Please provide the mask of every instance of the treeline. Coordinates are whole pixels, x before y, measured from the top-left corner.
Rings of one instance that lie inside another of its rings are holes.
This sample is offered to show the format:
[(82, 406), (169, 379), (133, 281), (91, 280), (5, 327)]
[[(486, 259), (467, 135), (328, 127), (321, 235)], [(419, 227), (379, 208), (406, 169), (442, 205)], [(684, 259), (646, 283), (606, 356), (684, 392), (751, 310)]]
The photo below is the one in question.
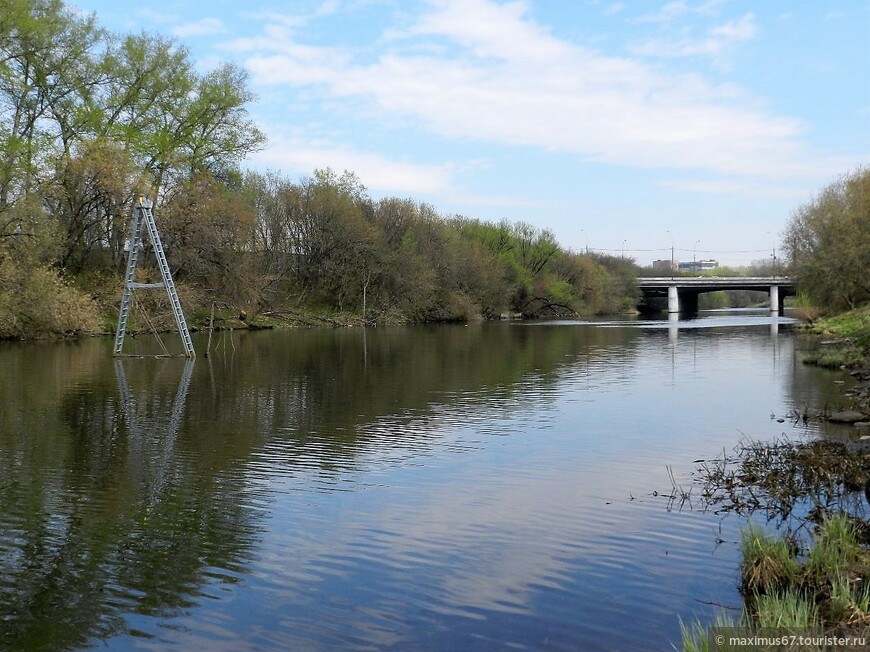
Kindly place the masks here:
[(100, 325), (90, 296), (70, 285), (84, 274), (93, 280), (100, 270), (119, 269), (135, 197), (145, 193), (162, 204), (196, 175), (206, 173), (217, 179), (231, 179), (245, 156), (262, 145), (264, 136), (248, 118), (244, 107), (252, 99), (243, 70), (228, 64), (204, 74), (197, 72), (188, 51), (166, 38), (144, 34), (114, 36), (98, 26), (94, 17), (82, 17), (57, 0), (5, 0), (0, 15), (0, 337), (98, 329)]
[(169, 259), (180, 280), (204, 288), (219, 288), (222, 300), (244, 308), (251, 314), (276, 312), (283, 308), (307, 307), (356, 314), (367, 322), (468, 320), (478, 318), (496, 318), (506, 313), (531, 317), (620, 312), (633, 306), (635, 291), (633, 265), (617, 258), (571, 253), (560, 248), (551, 232), (522, 223), (491, 224), (470, 218), (440, 215), (432, 206), (409, 199), (391, 198), (372, 200), (354, 173), (337, 174), (327, 168), (295, 183), (277, 174), (245, 173), (235, 185), (201, 174), (172, 192), (160, 213)]
[(828, 185), (815, 197), (794, 212), (783, 236), (783, 243), (791, 273), (797, 280), (800, 289), (812, 304), (831, 311), (854, 309), (870, 301), (870, 168), (858, 168)]
[(98, 320), (117, 300), (131, 215), (138, 196), (152, 198), (169, 259), (185, 298), (198, 306), (215, 304), (254, 315), (301, 307), (353, 313), (368, 321), (404, 319), (422, 321), (496, 317), (507, 312), (529, 316), (617, 312), (632, 306), (635, 291), (633, 265), (615, 257), (576, 254), (560, 249), (551, 232), (523, 224), (489, 224), (468, 218), (439, 215), (433, 207), (407, 199), (372, 200), (354, 174), (323, 171), (295, 182), (279, 175), (242, 171), (244, 157), (262, 147), (266, 139), (249, 118), (245, 107), (254, 100), (244, 70), (228, 64), (206, 73), (198, 72), (187, 50), (170, 39), (147, 34), (117, 35), (98, 27), (94, 16), (80, 16), (58, 0), (6, 0), (0, 19), (0, 337), (111, 329), (111, 324)]

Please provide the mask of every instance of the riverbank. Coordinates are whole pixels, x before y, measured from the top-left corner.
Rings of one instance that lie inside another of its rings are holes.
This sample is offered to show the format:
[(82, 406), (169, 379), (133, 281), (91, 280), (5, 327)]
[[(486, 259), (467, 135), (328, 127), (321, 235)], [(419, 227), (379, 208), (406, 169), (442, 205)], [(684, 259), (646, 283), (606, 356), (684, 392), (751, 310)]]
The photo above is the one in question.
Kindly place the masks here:
[[(741, 536), (740, 590), (745, 605), (736, 619), (720, 613), (711, 627), (738, 627), (758, 633), (778, 636), (788, 632), (829, 636), (867, 636), (870, 632), (870, 525), (866, 517), (866, 502), (870, 497), (870, 449), (859, 442), (848, 444), (823, 440), (796, 442), (784, 439), (772, 442), (744, 442), (728, 455), (700, 462), (694, 480), (700, 486), (704, 507), (723, 513), (734, 513), (751, 519)], [(683, 649), (687, 652), (710, 649), (707, 629), (698, 622), (683, 627)], [(758, 523), (775, 524), (776, 536)], [(823, 649), (813, 646), (788, 649)]]
[[(801, 330), (812, 335), (802, 362), (844, 371), (857, 381), (844, 395), (851, 403), (850, 409), (835, 412), (817, 411), (820, 418), (852, 424), (856, 430), (849, 444), (819, 440), (808, 442), (746, 442), (731, 455), (701, 463), (695, 475), (707, 507), (723, 513), (734, 512), (750, 518), (759, 513), (783, 534), (774, 537), (750, 523), (741, 536), (740, 590), (744, 600), (743, 610), (736, 619), (720, 614), (710, 627), (736, 627), (778, 635), (787, 632), (870, 638), (870, 521), (866, 517), (866, 501), (870, 501), (870, 305), (804, 325)], [(709, 631), (697, 622), (682, 626), (684, 652), (731, 648), (710, 646)]]
[[(466, 310), (456, 312), (453, 317), (412, 318), (397, 308), (368, 309), (365, 313), (309, 303), (292, 303), (254, 308), (240, 307), (215, 298), (215, 293), (185, 284), (176, 284), (189, 329), (193, 332), (314, 328), (345, 328), (434, 323), (457, 323), (530, 318), (522, 313), (507, 312), (497, 315), (485, 316), (471, 306)], [(68, 303), (75, 304), (75, 310), (62, 310), (52, 318), (48, 309), (40, 309), (40, 319), (19, 315), (4, 322), (2, 307), (0, 303), (0, 327), (0, 340), (45, 340), (114, 335), (117, 323), (118, 305), (122, 290), (121, 279), (86, 279), (84, 283), (66, 285), (62, 290), (75, 301), (54, 301), (52, 305), (62, 308)], [(127, 328), (128, 334), (169, 333), (178, 329), (164, 291), (135, 292)], [(594, 311), (565, 313), (564, 316), (598, 315)]]
[(849, 374), (856, 380), (856, 386), (847, 392), (847, 396), (852, 400), (854, 409), (870, 421), (870, 303), (860, 308), (827, 318), (816, 320), (802, 327), (804, 331), (813, 335), (810, 345), (803, 357), (803, 362), (827, 368), (840, 369)]

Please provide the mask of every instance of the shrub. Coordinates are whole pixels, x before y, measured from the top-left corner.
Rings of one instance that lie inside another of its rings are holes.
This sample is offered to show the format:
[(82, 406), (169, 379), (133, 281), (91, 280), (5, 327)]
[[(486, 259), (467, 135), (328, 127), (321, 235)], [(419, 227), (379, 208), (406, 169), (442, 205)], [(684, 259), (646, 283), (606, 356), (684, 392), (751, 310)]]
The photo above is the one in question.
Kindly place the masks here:
[(36, 337), (48, 335), (61, 335), (95, 331), (99, 328), (95, 305), (90, 299), (66, 282), (49, 266), (25, 267), (7, 259), (0, 263), (0, 337)]

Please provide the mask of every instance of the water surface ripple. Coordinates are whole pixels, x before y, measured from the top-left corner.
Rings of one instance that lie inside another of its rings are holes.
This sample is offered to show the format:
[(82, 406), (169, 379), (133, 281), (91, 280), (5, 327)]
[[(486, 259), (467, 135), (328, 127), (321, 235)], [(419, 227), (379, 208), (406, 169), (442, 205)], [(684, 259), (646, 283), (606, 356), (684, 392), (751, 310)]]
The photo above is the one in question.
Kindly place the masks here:
[(654, 495), (670, 488), (666, 465), (687, 485), (695, 459), (715, 456), (744, 437), (820, 437), (826, 433), (770, 419), (798, 405), (837, 401), (832, 376), (797, 363), (788, 321), (750, 314), (714, 314), (692, 322), (629, 321), (496, 324), (370, 330), (244, 333), (207, 358), (195, 361), (132, 359), (112, 361), (110, 341), (1, 346), (0, 356), (0, 648), (19, 649), (274, 650), (666, 650), (679, 640), (679, 619), (712, 618), (713, 603), (738, 606), (736, 542), (742, 523)]

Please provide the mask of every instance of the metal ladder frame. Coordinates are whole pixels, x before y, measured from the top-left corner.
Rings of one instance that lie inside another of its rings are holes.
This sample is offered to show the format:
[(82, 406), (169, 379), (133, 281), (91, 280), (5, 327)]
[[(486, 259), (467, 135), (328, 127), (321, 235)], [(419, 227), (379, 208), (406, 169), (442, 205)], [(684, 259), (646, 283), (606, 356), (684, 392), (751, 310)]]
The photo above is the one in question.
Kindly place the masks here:
[[(167, 476), (171, 466), (171, 459), (174, 453), (176, 437), (182, 420), (195, 362), (194, 358), (186, 359), (164, 434), (162, 424), (154, 423), (142, 428), (137, 412), (137, 404), (126, 376), (122, 360), (116, 357), (115, 364), (116, 378), (123, 411), (129, 434), (128, 455), (141, 457), (132, 460), (143, 485), (142, 475), (147, 475), (153, 462), (154, 470), (147, 508), (153, 508), (160, 500), (160, 496), (167, 481)], [(161, 444), (161, 454), (157, 456), (148, 453), (145, 447), (147, 442)]]
[[(195, 358), (195, 353), (190, 334), (160, 238), (152, 210), (152, 202), (141, 197), (137, 202), (133, 222), (132, 236), (129, 242), (127, 265), (114, 345), (114, 356), (121, 356), (130, 310), (133, 290), (165, 288), (169, 299), (184, 349), (184, 355), (189, 358)], [(135, 283), (135, 275), (142, 238), (143, 225), (147, 232), (154, 251), (163, 281), (158, 283)]]

